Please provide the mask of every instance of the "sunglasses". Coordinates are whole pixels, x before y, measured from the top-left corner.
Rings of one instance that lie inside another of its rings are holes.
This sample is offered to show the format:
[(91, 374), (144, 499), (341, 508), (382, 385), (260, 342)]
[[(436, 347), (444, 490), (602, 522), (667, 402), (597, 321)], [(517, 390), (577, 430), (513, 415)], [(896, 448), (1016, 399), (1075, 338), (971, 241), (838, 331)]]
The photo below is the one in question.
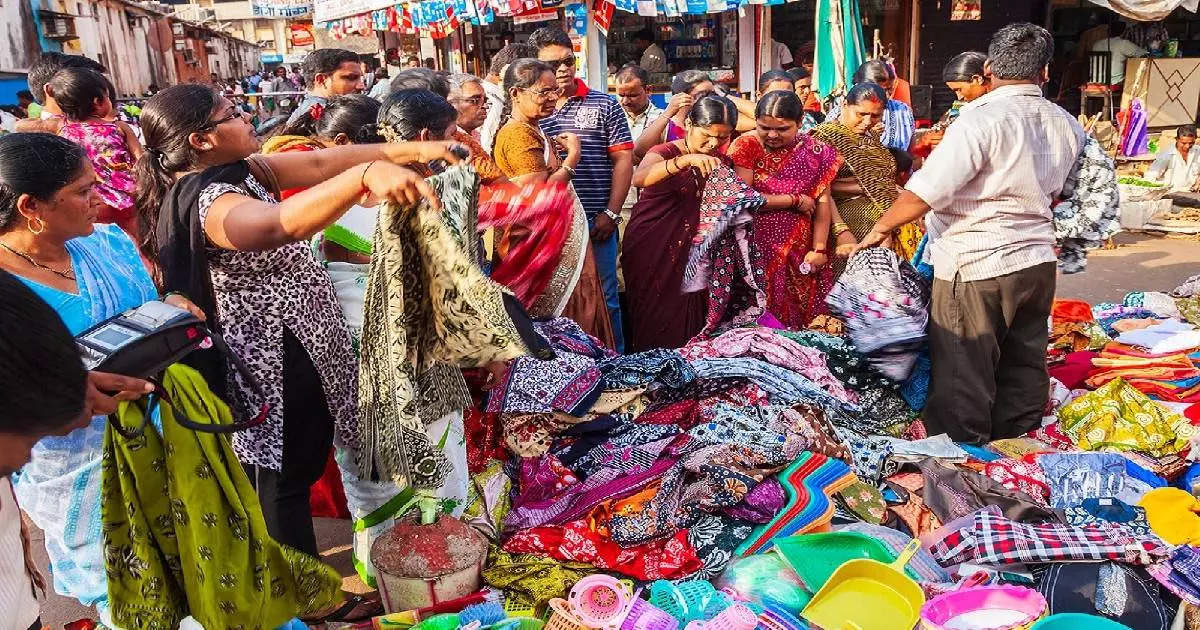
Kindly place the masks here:
[(547, 60), (543, 62), (555, 69), (561, 66), (568, 66), (575, 67), (576, 63), (576, 56), (571, 55), (557, 60)]

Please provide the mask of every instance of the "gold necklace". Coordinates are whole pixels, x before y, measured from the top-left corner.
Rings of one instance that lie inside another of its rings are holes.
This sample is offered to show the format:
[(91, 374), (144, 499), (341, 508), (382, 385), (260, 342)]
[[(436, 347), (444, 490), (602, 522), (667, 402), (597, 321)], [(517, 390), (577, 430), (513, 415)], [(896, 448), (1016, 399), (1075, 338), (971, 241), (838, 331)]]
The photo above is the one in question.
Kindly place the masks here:
[(74, 281), (76, 279), (74, 275), (73, 270), (63, 271), (58, 270), (38, 262), (32, 258), (29, 254), (15, 249), (2, 241), (0, 241), (0, 246), (17, 256), (23, 259), (35, 267), (49, 271), (65, 279)]

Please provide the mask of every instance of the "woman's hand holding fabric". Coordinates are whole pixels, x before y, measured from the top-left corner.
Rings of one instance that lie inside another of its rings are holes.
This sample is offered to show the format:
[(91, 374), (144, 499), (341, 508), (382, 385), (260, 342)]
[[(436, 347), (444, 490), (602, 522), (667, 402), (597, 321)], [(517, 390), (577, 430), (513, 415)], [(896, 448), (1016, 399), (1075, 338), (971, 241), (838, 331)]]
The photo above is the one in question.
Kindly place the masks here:
[(847, 230), (837, 236), (836, 243), (835, 254), (840, 257), (848, 257), (856, 250), (857, 242), (853, 234)]
[(689, 154), (679, 158), (677, 163), (682, 167), (693, 167), (697, 169), (704, 178), (708, 176), (723, 163), (718, 157), (701, 154)]
[(457, 164), (463, 160), (453, 149), (458, 147), (469, 152), (466, 147), (457, 142), (445, 141), (427, 141), (425, 142), (408, 142), (385, 145), (388, 159), (398, 164), (402, 164), (415, 161), (423, 163), (428, 163), (435, 160), (443, 160), (450, 164)]
[(441, 203), (432, 187), (420, 175), (409, 169), (387, 162), (374, 163), (367, 168), (362, 176), (363, 186), (371, 193), (380, 199), (404, 205), (414, 205), (424, 198), (436, 209), (441, 210)]
[(829, 260), (825, 253), (810, 251), (804, 256), (804, 263), (808, 264), (813, 270), (819, 269), (825, 266)]

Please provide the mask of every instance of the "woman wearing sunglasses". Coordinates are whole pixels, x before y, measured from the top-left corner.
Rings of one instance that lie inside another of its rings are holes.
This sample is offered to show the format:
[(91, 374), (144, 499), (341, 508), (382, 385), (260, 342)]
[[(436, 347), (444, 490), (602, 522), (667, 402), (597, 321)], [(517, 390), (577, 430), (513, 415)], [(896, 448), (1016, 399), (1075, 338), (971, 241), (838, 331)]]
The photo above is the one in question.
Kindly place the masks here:
[[(234, 448), (257, 486), (269, 534), (279, 542), (312, 555), (318, 554), (309, 506), (311, 484), (320, 477), (336, 434), (339, 444), (355, 445), (356, 363), (347, 326), (327, 273), (314, 257), (307, 240), (331, 224), (366, 195), (407, 205), (424, 198), (439, 208), (441, 204), (420, 175), (398, 164), (439, 159), (458, 162), (448, 143), (353, 144), (315, 151), (257, 155), (260, 141), (239, 108), (205, 85), (181, 85), (163, 91), (146, 103), (141, 119), (147, 151), (138, 163), (137, 207), (145, 221), (141, 242), (146, 255), (159, 263), (164, 290), (183, 292), (201, 308), (264, 387), (270, 411), (264, 424), (234, 434)], [(226, 386), (236, 411), (246, 415), (264, 402), (245, 382), (226, 371), (223, 359), (198, 353), (193, 360), (216, 392)], [(280, 189), (308, 188), (279, 203), (274, 200)]]

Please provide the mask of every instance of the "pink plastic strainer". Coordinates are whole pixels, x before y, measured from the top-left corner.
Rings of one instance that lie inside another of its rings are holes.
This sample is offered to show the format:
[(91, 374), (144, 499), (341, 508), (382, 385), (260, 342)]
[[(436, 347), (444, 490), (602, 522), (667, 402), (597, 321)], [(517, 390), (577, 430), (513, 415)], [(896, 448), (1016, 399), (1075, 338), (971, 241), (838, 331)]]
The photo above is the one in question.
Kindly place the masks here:
[(632, 593), (627, 585), (621, 583), (613, 577), (595, 573), (580, 580), (571, 589), (568, 600), (572, 611), (586, 627), (602, 630), (615, 630), (619, 628), (632, 598)]

